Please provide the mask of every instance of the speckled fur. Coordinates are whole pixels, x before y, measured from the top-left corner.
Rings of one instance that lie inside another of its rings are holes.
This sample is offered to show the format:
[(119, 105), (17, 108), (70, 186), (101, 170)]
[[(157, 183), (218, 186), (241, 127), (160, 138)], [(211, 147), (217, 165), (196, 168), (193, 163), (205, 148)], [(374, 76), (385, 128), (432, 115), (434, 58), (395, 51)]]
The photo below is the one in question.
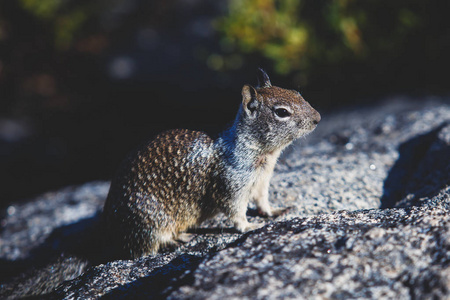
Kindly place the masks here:
[[(262, 83), (257, 89), (245, 84), (242, 93), (243, 100), (233, 125), (214, 140), (204, 133), (182, 129), (164, 132), (129, 156), (122, 164), (112, 183), (104, 209), (104, 218), (109, 238), (116, 242), (113, 246), (122, 249), (121, 256), (134, 258), (149, 254), (156, 254), (161, 245), (172, 243), (180, 233), (222, 212), (232, 220), (236, 229), (243, 232), (260, 227), (262, 224), (252, 224), (247, 221), (246, 212), (249, 200), (253, 198), (261, 215), (270, 216), (279, 214), (282, 210), (273, 210), (268, 203), (269, 182), (276, 162), (282, 150), (294, 140), (312, 131), (320, 120), (320, 116), (301, 96), (298, 92), (272, 86), (267, 75), (261, 70)], [(275, 111), (280, 108), (285, 109), (290, 113), (289, 117), (278, 117)]]

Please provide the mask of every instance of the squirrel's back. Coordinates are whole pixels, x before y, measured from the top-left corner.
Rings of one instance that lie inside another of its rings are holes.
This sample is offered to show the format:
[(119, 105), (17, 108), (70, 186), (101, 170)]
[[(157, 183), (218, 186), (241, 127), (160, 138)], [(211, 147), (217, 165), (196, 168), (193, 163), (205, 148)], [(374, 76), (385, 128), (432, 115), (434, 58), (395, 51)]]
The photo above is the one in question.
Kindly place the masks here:
[(108, 238), (120, 239), (116, 242), (133, 252), (125, 254), (134, 257), (140, 256), (139, 249), (151, 249), (153, 253), (157, 251), (153, 246), (161, 244), (170, 243), (175, 238), (172, 233), (183, 231), (209, 217), (215, 212), (206, 212), (204, 208), (210, 206), (203, 204), (208, 188), (205, 183), (211, 182), (211, 164), (216, 165), (212, 139), (203, 132), (179, 129), (163, 132), (128, 156), (121, 165), (112, 183), (104, 209), (104, 213), (108, 226), (107, 231), (114, 236)]

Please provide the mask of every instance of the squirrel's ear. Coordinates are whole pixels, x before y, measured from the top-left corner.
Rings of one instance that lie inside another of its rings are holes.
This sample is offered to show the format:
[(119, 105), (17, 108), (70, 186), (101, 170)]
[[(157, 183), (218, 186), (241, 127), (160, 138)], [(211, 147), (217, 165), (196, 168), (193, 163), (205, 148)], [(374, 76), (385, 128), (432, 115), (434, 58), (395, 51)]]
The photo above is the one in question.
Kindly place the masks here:
[(258, 87), (267, 88), (272, 87), (272, 85), (270, 81), (269, 77), (265, 71), (263, 69), (259, 68), (258, 71), (257, 79), (258, 81)]
[(257, 94), (256, 89), (249, 85), (244, 85), (243, 89), (242, 90), (242, 105), (244, 110), (248, 116), (253, 117), (256, 115), (256, 111), (260, 104), (257, 98)]

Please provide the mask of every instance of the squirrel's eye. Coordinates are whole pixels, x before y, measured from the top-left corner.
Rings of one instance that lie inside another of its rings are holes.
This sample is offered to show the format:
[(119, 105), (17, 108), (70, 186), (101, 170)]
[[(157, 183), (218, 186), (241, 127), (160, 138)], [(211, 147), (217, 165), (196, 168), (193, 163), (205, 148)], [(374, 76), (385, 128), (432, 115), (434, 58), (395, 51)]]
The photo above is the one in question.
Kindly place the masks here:
[(275, 113), (278, 117), (283, 118), (289, 117), (292, 114), (289, 111), (283, 108), (277, 108), (276, 110), (275, 108)]

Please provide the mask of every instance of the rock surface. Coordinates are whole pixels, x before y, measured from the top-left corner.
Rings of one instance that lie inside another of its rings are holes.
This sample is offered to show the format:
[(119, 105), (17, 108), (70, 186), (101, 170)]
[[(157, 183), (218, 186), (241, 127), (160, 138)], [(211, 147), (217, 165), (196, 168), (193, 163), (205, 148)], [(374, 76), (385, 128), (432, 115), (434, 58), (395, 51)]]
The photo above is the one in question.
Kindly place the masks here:
[(286, 151), (280, 160), (271, 184), (271, 201), (274, 206), (291, 208), (287, 214), (274, 220), (260, 219), (251, 205), (248, 214), (251, 222), (267, 222), (266, 227), (241, 235), (227, 228), (231, 226), (222, 215), (207, 222), (193, 232), (194, 238), (174, 251), (164, 252), (154, 257), (145, 257), (132, 261), (102, 261), (102, 249), (95, 244), (95, 225), (109, 186), (107, 182), (92, 183), (47, 194), (29, 202), (9, 206), (2, 216), (0, 238), (0, 267), (3, 271), (0, 298), (36, 294), (39, 290), (49, 298), (129, 298), (135, 297), (184, 299), (261, 298), (293, 298), (297, 299), (328, 298), (350, 299), (355, 298), (448, 298), (450, 293), (450, 135), (450, 105), (441, 99), (422, 99), (416, 102), (409, 99), (392, 99), (376, 107), (362, 108), (324, 116), (316, 131), (309, 137), (298, 142)]

